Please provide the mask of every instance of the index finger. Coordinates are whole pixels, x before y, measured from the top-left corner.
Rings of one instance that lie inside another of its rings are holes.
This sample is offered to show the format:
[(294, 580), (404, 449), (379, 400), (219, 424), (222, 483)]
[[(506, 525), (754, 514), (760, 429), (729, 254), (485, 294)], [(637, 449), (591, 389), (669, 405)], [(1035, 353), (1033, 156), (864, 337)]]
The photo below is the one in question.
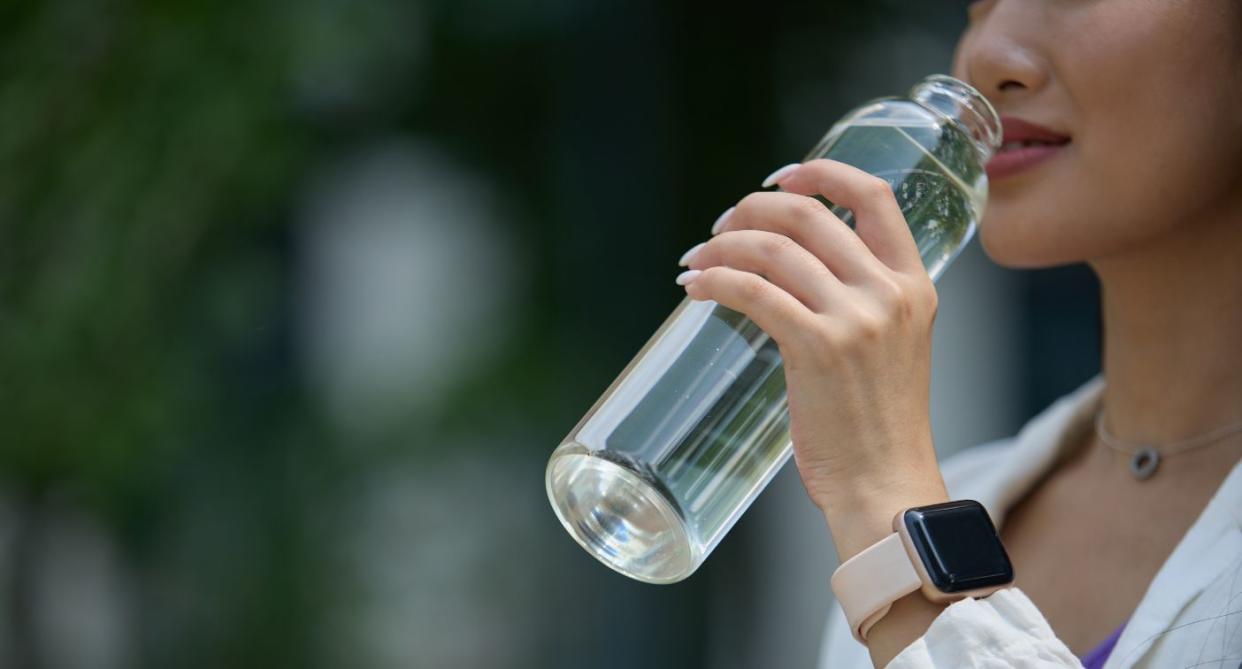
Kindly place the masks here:
[(821, 195), (837, 205), (847, 208), (854, 213), (855, 231), (876, 257), (887, 266), (899, 272), (925, 271), (916, 243), (888, 182), (849, 164), (829, 159), (817, 159), (802, 164), (779, 177), (776, 183), (783, 191), (805, 195)]

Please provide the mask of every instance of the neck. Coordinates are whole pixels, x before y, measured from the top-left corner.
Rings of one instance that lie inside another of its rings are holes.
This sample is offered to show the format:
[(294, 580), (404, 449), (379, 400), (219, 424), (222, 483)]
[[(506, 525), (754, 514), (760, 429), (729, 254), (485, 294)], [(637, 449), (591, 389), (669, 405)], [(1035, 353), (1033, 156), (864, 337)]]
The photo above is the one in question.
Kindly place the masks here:
[(1195, 225), (1178, 226), (1172, 233), (1120, 253), (1090, 262), (1101, 282), (1104, 329), (1104, 404), (1110, 431), (1125, 441), (1162, 444), (1192, 437), (1242, 420), (1242, 206), (1236, 206), (1215, 216), (1197, 218)]

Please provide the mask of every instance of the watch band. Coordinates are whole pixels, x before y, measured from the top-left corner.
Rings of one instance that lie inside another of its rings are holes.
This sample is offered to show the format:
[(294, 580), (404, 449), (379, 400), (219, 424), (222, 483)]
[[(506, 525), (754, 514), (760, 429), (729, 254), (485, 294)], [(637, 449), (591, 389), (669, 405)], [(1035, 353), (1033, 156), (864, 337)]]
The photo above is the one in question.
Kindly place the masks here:
[(831, 586), (846, 616), (855, 639), (865, 644), (868, 630), (888, 612), (893, 602), (921, 588), (922, 581), (913, 564), (900, 535), (896, 532), (892, 534), (842, 563), (832, 575)]

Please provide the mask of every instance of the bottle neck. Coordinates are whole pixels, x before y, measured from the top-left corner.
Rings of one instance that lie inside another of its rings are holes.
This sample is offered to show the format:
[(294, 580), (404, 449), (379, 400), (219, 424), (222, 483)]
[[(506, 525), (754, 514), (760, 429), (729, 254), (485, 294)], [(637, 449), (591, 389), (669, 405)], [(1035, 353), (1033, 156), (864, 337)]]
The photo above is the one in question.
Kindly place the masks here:
[(970, 137), (978, 153), (981, 164), (986, 164), (1002, 143), (1002, 126), (996, 111), (983, 95), (963, 81), (944, 75), (932, 75), (917, 84), (911, 91), (909, 98), (956, 124)]

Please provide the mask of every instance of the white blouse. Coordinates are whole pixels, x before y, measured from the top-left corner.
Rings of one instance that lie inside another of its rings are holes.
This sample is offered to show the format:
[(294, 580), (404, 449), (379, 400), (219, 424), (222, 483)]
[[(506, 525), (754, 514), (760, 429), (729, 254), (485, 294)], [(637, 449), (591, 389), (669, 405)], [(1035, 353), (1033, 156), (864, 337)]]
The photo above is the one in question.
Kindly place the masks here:
[[(1242, 669), (1242, 465), (1239, 461), (1163, 565), (1125, 627), (1104, 668), (1119, 669), (1131, 667), (1217, 669)], [(1013, 587), (981, 599), (965, 599), (951, 605), (935, 618), (929, 629), (889, 663), (888, 669), (1058, 668), (1083, 666), (1055, 635), (1044, 617), (1019, 588)], [(985, 506), (997, 527), (1001, 527), (1007, 510), (1020, 499), (1077, 439), (1093, 428), (1093, 418), (1102, 396), (1104, 378), (1099, 374), (1031, 419), (1016, 436), (971, 448), (946, 459), (940, 466), (951, 498), (976, 499)], [(839, 606), (833, 606), (820, 655), (819, 669), (873, 669), (867, 650), (852, 637)]]

